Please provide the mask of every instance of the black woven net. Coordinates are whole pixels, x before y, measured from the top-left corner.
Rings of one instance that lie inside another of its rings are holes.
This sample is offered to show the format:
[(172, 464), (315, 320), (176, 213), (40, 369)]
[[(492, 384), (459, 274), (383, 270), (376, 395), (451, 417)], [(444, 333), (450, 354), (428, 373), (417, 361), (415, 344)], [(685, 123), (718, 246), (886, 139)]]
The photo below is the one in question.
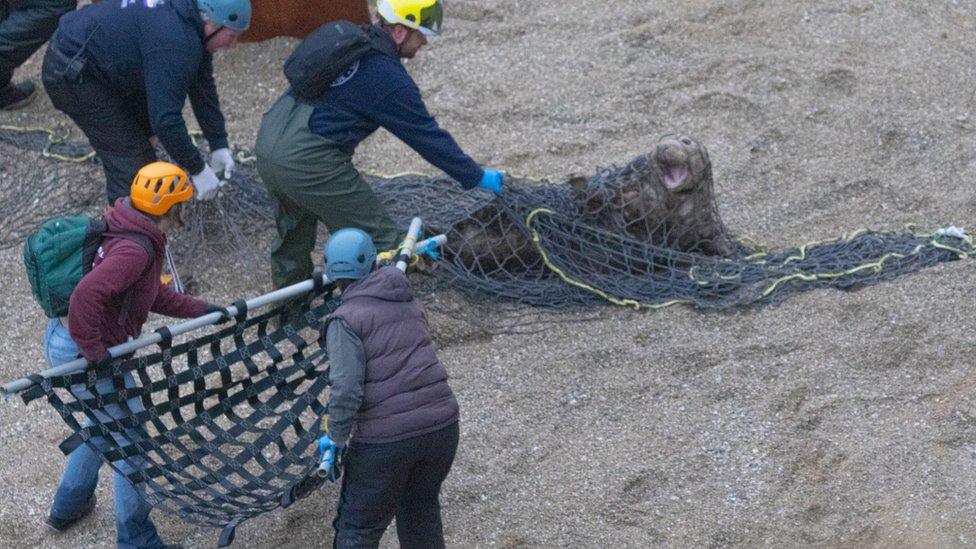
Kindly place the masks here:
[(26, 402), (45, 396), (74, 432), (60, 447), (66, 454), (83, 443), (100, 453), (111, 466), (135, 484), (144, 484), (149, 504), (194, 523), (223, 528), (220, 545), (232, 542), (235, 527), (244, 520), (302, 498), (322, 483), (314, 473), (318, 463), (317, 439), (321, 436), (321, 421), (327, 400), (327, 354), (318, 341), (322, 320), (338, 303), (320, 291), (249, 318), (241, 314), (232, 326), (176, 344), (162, 330), (163, 340), (154, 352), (96, 367), (80, 373), (47, 379), (34, 375), (38, 385), (22, 394)]

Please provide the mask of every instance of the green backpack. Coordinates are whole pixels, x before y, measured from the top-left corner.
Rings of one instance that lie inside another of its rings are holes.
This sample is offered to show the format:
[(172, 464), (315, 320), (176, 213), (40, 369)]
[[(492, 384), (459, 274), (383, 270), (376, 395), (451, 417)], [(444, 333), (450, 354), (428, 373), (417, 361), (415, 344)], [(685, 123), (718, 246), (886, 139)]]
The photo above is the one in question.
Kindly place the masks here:
[(152, 258), (154, 254), (153, 245), (146, 235), (130, 232), (110, 232), (104, 217), (83, 216), (53, 218), (46, 221), (35, 231), (28, 236), (23, 249), (25, 267), (34, 297), (50, 319), (67, 315), (70, 295), (85, 274), (90, 271), (97, 252), (105, 237), (122, 237), (138, 242)]

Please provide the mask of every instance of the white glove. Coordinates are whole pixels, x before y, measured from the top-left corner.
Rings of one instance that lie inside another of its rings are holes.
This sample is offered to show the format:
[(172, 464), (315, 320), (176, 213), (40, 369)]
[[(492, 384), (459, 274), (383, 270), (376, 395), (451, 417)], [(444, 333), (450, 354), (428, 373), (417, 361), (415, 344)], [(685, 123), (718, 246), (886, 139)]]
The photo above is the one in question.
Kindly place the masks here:
[(225, 183), (219, 180), (214, 170), (209, 165), (205, 165), (205, 168), (199, 173), (191, 176), (196, 192), (196, 200), (208, 200), (216, 196), (217, 190)]
[(223, 179), (229, 181), (236, 166), (231, 153), (228, 148), (221, 148), (211, 153), (211, 160), (210, 164), (214, 171), (218, 173), (223, 172)]

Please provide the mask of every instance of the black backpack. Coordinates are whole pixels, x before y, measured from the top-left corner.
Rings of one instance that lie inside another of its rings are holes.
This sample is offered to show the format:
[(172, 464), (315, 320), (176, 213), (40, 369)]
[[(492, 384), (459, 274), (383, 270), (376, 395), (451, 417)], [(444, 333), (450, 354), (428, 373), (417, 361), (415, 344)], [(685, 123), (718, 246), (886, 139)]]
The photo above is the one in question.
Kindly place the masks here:
[(285, 62), (284, 73), (297, 99), (308, 101), (313, 101), (322, 97), (328, 92), (330, 85), (346, 72), (352, 64), (374, 49), (378, 49), (376, 31), (368, 25), (360, 25), (347, 21), (341, 20), (324, 24), (305, 38)]

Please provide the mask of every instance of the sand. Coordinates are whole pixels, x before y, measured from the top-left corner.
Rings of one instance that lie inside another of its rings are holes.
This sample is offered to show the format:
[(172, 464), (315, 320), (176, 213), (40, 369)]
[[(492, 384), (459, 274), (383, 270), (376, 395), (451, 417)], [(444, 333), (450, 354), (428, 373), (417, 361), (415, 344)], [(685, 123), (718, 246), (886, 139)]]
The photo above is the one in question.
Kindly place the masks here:
[[(680, 307), (645, 314), (606, 308), (596, 321), (578, 322), (571, 312), (537, 334), (442, 338), (442, 353), (463, 410), (459, 457), (443, 491), (446, 539), (454, 547), (579, 546), (963, 547), (976, 545), (976, 372), (973, 368), (976, 272), (971, 261), (958, 261), (855, 292), (821, 290), (792, 297), (781, 305), (714, 314)], [(433, 113), (477, 161), (515, 174), (551, 178), (630, 160), (670, 130), (690, 134), (710, 148), (719, 210), (732, 232), (774, 246), (795, 245), (863, 228), (898, 229), (909, 222), (932, 228), (953, 225), (973, 228), (976, 208), (975, 2), (788, 1), (697, 1), (663, 4), (644, 1), (508, 0), (481, 2), (454, 0), (447, 5), (446, 32), (408, 63)], [(0, 404), (0, 544), (14, 546), (111, 547), (114, 537), (109, 474), (103, 474), (95, 515), (67, 534), (54, 537), (40, 529), (64, 461), (56, 446), (68, 430), (48, 405)], [(262, 113), (284, 88), (280, 67), (295, 41), (281, 39), (220, 54), (214, 63), (232, 142), (250, 147)], [(0, 252), (0, 317), (5, 330), (0, 378), (13, 379), (42, 367), (43, 318), (31, 299), (17, 248)], [(328, 546), (337, 491), (329, 486), (291, 508), (248, 521), (237, 531), (237, 547), (301, 547)], [(357, 162), (370, 172), (438, 171), (388, 134), (380, 132), (358, 149)], [(209, 298), (229, 300), (265, 291), (266, 266), (256, 264), (250, 274), (228, 269), (207, 286)], [(214, 546), (217, 532), (154, 513), (164, 539), (191, 547)], [(64, 122), (43, 96), (24, 112), (0, 113), (0, 125)], [(434, 318), (438, 335), (454, 333), (453, 318)], [(39, 54), (19, 74), (38, 77)], [(0, 163), (32, 162), (28, 152)], [(383, 545), (396, 546), (392, 529)]]

